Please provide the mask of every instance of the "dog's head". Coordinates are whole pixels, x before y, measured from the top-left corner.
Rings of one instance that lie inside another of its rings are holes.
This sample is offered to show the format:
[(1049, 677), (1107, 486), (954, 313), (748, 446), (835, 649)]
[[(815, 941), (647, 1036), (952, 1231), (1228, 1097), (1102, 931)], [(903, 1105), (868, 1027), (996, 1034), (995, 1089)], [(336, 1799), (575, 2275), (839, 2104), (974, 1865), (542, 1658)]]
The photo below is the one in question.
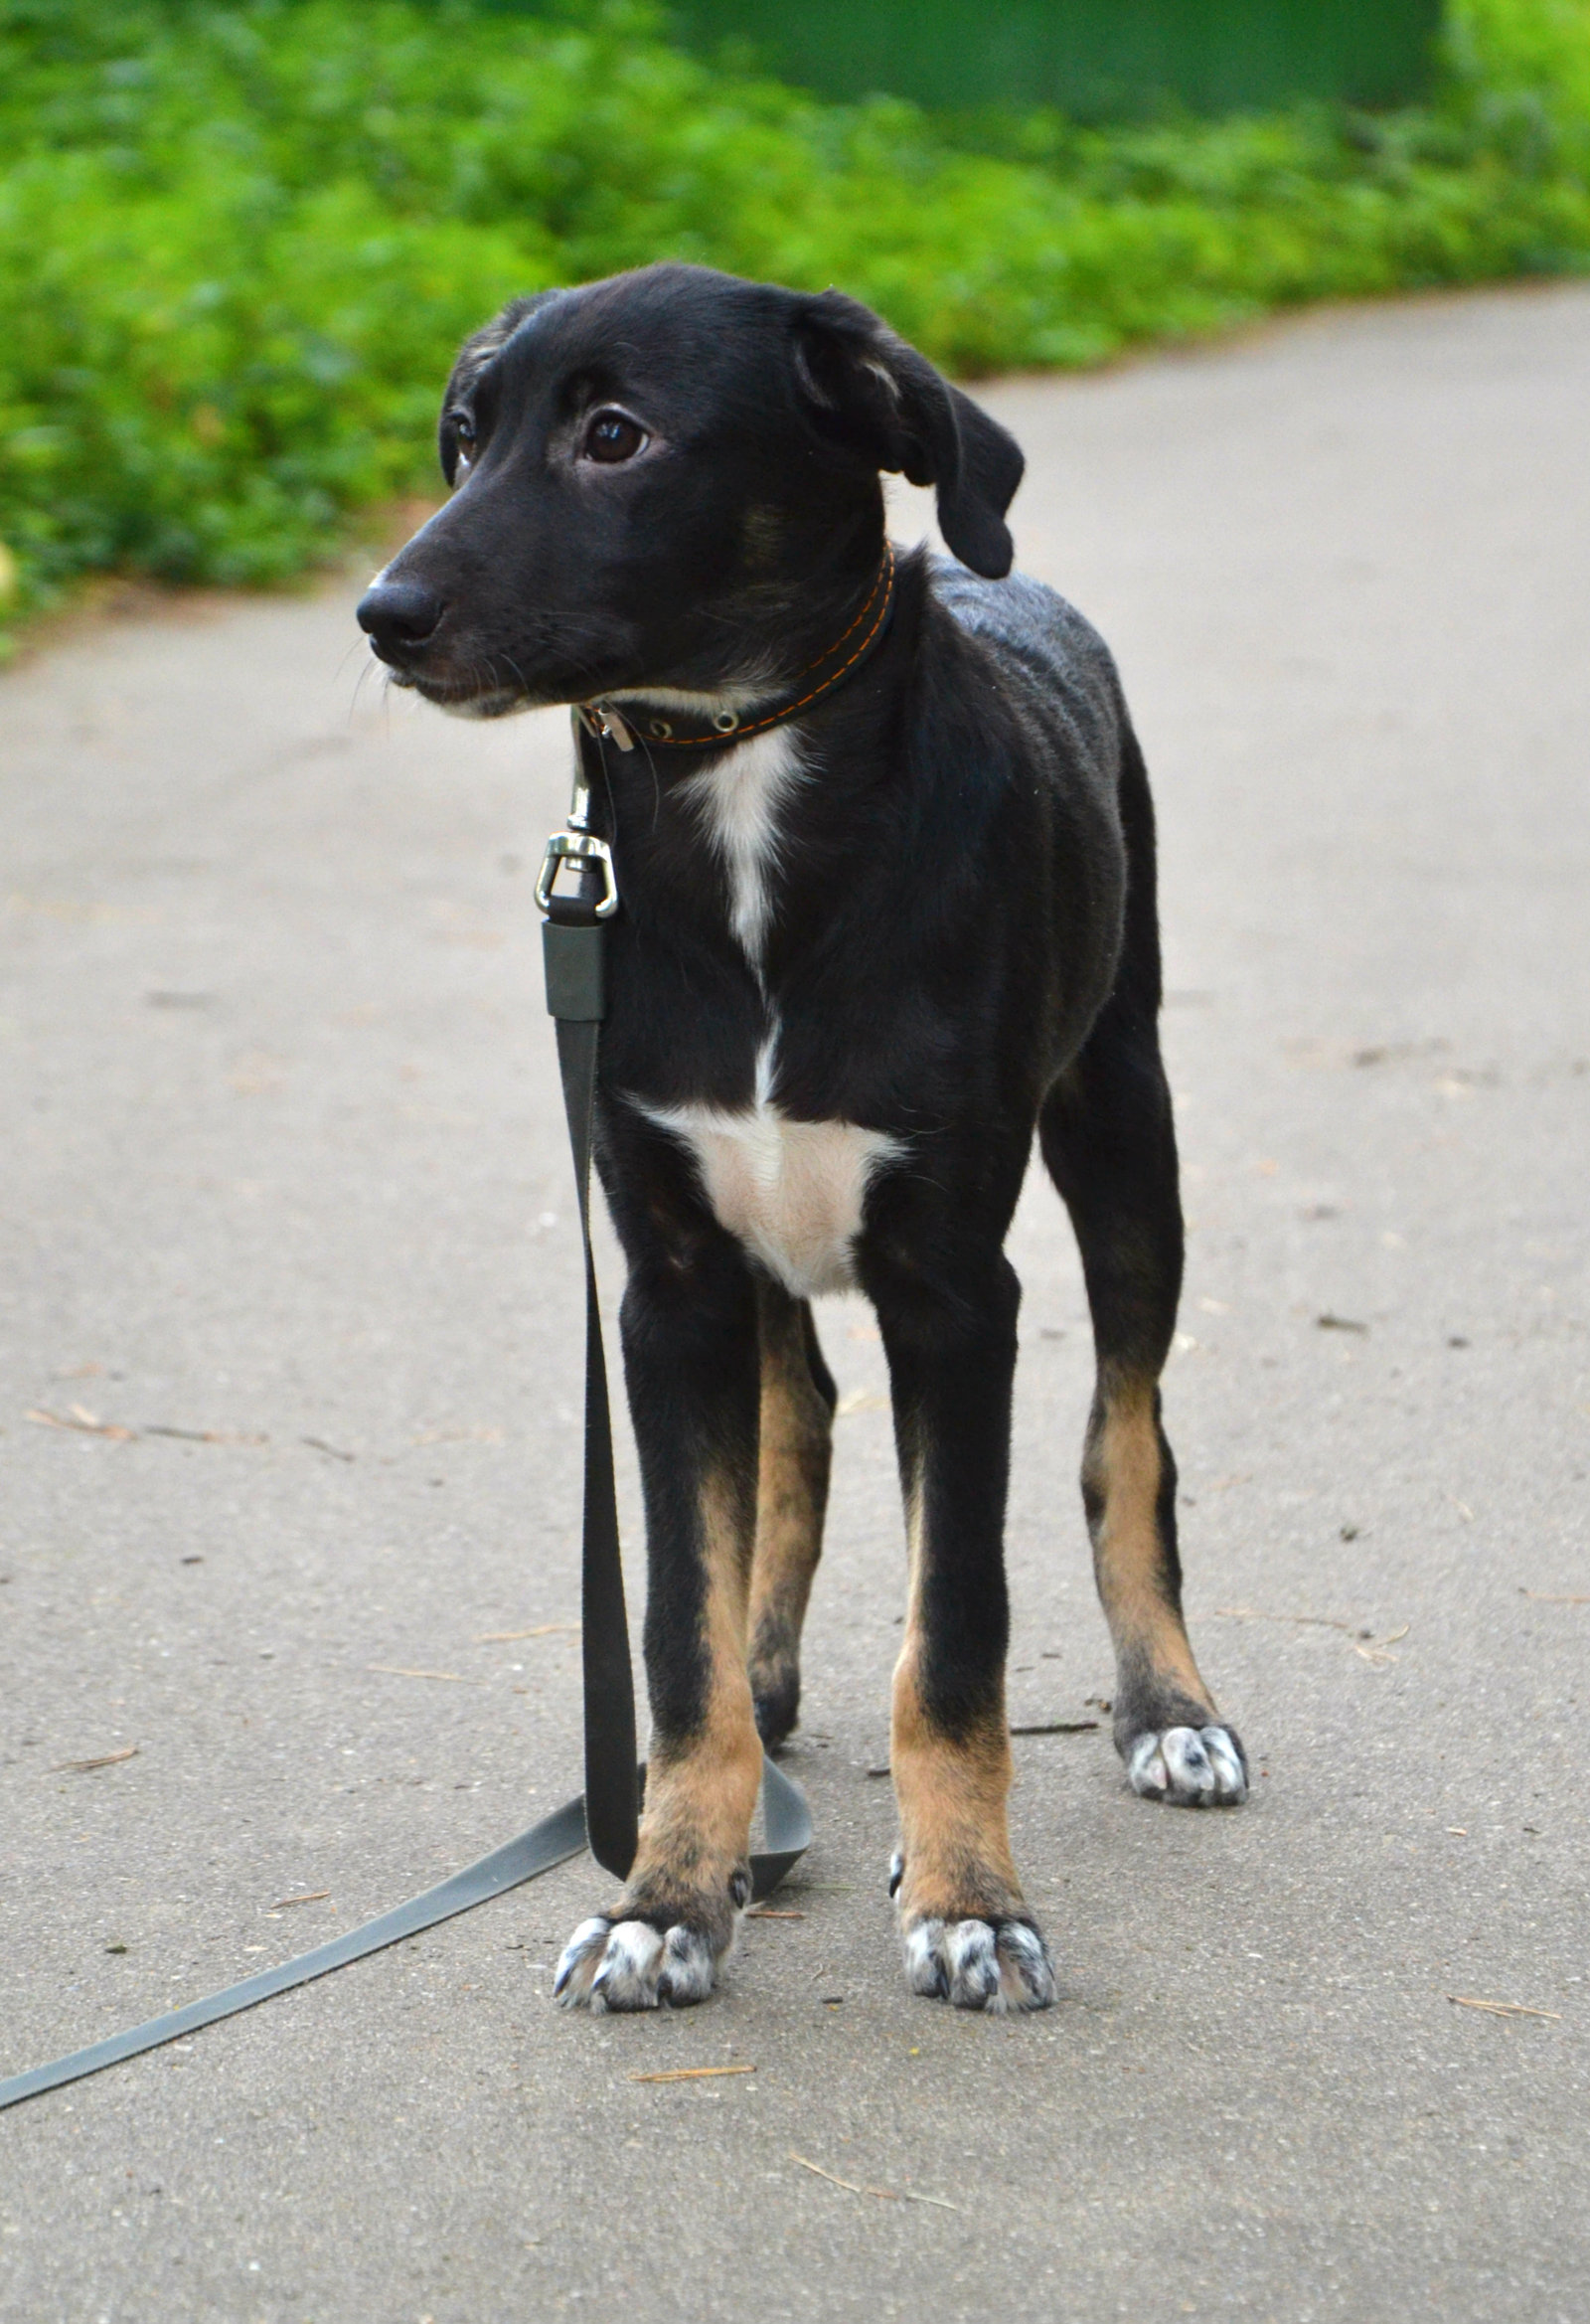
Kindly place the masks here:
[(439, 428), (440, 460), (453, 496), (376, 579), (358, 617), (398, 679), (446, 708), (477, 716), (645, 688), (753, 693), (780, 685), (875, 566), (881, 542), (880, 469), (935, 487), (941, 530), (954, 554), (983, 576), (1003, 577), (1013, 557), (1004, 515), (1024, 469), (1015, 440), (867, 308), (839, 293), (803, 294), (671, 263), (587, 285), (516, 300), (463, 346), (448, 384)]

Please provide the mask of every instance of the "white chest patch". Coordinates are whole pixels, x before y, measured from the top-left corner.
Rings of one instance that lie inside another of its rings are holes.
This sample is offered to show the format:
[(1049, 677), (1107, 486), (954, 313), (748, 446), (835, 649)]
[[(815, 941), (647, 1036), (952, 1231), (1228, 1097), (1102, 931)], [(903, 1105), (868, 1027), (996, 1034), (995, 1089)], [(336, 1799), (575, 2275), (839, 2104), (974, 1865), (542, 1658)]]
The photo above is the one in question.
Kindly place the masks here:
[[(720, 1224), (797, 1298), (853, 1287), (852, 1252), (870, 1183), (877, 1169), (904, 1151), (898, 1140), (848, 1122), (797, 1122), (770, 1102), (774, 1041), (770, 1039), (757, 1061), (757, 1094), (750, 1108), (736, 1112), (701, 1105), (641, 1108), (650, 1120), (683, 1140), (694, 1156), (708, 1201)], [(699, 814), (727, 877), (730, 929), (759, 980), (772, 913), (784, 806), (805, 777), (796, 729), (786, 725), (720, 753), (681, 787)]]
[[(904, 1151), (897, 1139), (845, 1122), (801, 1122), (785, 1116), (759, 1093), (755, 1104), (741, 1112), (700, 1106), (644, 1109), (650, 1119), (679, 1137), (692, 1151), (715, 1216), (795, 1297), (854, 1288), (852, 1253), (869, 1185), (877, 1170)], [(765, 1054), (759, 1083), (767, 1079)]]
[(771, 885), (778, 866), (781, 809), (805, 776), (794, 728), (784, 725), (719, 754), (681, 786), (682, 794), (701, 816), (728, 879), (730, 928), (754, 969), (760, 974), (763, 948), (772, 912)]

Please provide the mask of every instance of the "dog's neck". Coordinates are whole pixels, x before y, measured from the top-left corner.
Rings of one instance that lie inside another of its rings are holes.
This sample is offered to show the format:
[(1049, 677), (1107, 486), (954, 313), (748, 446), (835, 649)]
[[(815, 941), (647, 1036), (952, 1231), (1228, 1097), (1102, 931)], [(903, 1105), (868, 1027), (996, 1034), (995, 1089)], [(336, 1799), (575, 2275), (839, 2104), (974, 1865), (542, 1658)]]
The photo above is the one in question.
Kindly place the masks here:
[(880, 843), (891, 848), (900, 811), (900, 703), (917, 663), (922, 620), (928, 599), (928, 566), (920, 551), (899, 557), (890, 617), (864, 663), (808, 709), (751, 735), (724, 735), (713, 747), (661, 749), (636, 726), (630, 750), (620, 748), (611, 733), (583, 737), (580, 755), (590, 771), (590, 828), (612, 845), (626, 920), (685, 952), (723, 947), (746, 964), (765, 996), (793, 959), (821, 941), (836, 910), (871, 877)]
[[(894, 552), (886, 537), (861, 598), (849, 607), (842, 627), (830, 626), (827, 642), (803, 658), (791, 655), (783, 641), (769, 641), (762, 670), (745, 671), (733, 684), (711, 691), (666, 686), (617, 689), (575, 707), (592, 732), (627, 752), (638, 742), (666, 755), (717, 752), (788, 724), (827, 700), (870, 660), (887, 636), (897, 588)], [(790, 671), (780, 682), (774, 675), (781, 664)]]

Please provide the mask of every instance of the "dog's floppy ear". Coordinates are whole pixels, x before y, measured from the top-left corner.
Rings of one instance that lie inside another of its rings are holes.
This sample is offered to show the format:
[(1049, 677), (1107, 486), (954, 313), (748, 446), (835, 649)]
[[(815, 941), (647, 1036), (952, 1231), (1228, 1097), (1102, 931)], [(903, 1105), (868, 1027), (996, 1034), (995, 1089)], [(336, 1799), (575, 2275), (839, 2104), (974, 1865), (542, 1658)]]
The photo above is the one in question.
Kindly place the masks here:
[(456, 414), (461, 403), (469, 397), (484, 367), (529, 316), (561, 293), (556, 290), (546, 290), (509, 300), (497, 316), (465, 340), (454, 363), (443, 398), (438, 426), (438, 457), (449, 488), (453, 484), (458, 466), (459, 442), (456, 430)]
[(1024, 455), (1013, 437), (867, 307), (832, 289), (798, 301), (794, 318), (794, 365), (801, 402), (818, 432), (863, 454), (881, 469), (902, 472), (912, 484), (935, 486), (940, 530), (953, 555), (975, 572), (993, 580), (1008, 575), (1015, 552), (1004, 516), (1024, 473)]

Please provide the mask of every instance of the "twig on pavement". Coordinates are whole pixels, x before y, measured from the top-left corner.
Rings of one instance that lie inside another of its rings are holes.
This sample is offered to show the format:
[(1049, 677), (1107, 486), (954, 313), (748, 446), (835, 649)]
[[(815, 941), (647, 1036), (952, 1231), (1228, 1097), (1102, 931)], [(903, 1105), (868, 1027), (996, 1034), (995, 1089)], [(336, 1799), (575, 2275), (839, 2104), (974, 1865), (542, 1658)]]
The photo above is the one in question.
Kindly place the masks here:
[(958, 2212), (962, 2208), (944, 2199), (915, 2193), (909, 2190), (897, 2191), (859, 2184), (840, 2177), (793, 2150), (788, 2150), (790, 2159), (833, 2185), (859, 2196), (870, 2196), (880, 2200), (897, 2201), (902, 2200)]
[(479, 1634), (470, 1641), (477, 1644), (515, 1642), (539, 1637), (558, 1632), (572, 1632), (579, 1625), (559, 1623), (548, 1623), (527, 1629)]
[(99, 1436), (116, 1441), (132, 1441), (136, 1439), (136, 1431), (124, 1425), (102, 1421), (79, 1405), (73, 1405), (68, 1415), (62, 1415), (45, 1409), (29, 1409), (25, 1416), (35, 1424)]
[(634, 2082), (649, 2083), (670, 2083), (692, 2080), (753, 2074), (757, 2070), (753, 2064), (733, 2064), (716, 2066), (684, 2068), (633, 2074), (628, 2077)]
[(1369, 1663), (1382, 1664), (1395, 1662), (1397, 1658), (1385, 1650), (1408, 1634), (1411, 1624), (1405, 1623), (1397, 1630), (1377, 1639), (1358, 1626), (1339, 1618), (1290, 1613), (1275, 1613), (1244, 1606), (1213, 1608), (1214, 1617), (1250, 1621), (1263, 1621), (1325, 1627), (1339, 1632), (1348, 1638), (1354, 1652)]
[(1448, 2000), (1455, 2005), (1505, 2017), (1530, 2017), (1561, 2022), (1561, 2014), (1524, 2005), (1499, 2002), (1483, 1998), (1454, 1995), (1447, 1995)]
[(59, 1763), (49, 1771), (65, 1771), (85, 1772), (124, 1762), (139, 1754), (141, 1746), (135, 1743), (120, 1749), (95, 1756)]
[(1372, 1663), (1381, 1664), (1394, 1662), (1397, 1658), (1385, 1650), (1408, 1635), (1411, 1623), (1404, 1623), (1400, 1628), (1379, 1639), (1372, 1639), (1365, 1643), (1352, 1640), (1352, 1650), (1363, 1659)]
[(264, 1433), (216, 1430), (202, 1430), (162, 1424), (144, 1424), (141, 1435), (201, 1443), (257, 1446), (268, 1443), (269, 1437)]

